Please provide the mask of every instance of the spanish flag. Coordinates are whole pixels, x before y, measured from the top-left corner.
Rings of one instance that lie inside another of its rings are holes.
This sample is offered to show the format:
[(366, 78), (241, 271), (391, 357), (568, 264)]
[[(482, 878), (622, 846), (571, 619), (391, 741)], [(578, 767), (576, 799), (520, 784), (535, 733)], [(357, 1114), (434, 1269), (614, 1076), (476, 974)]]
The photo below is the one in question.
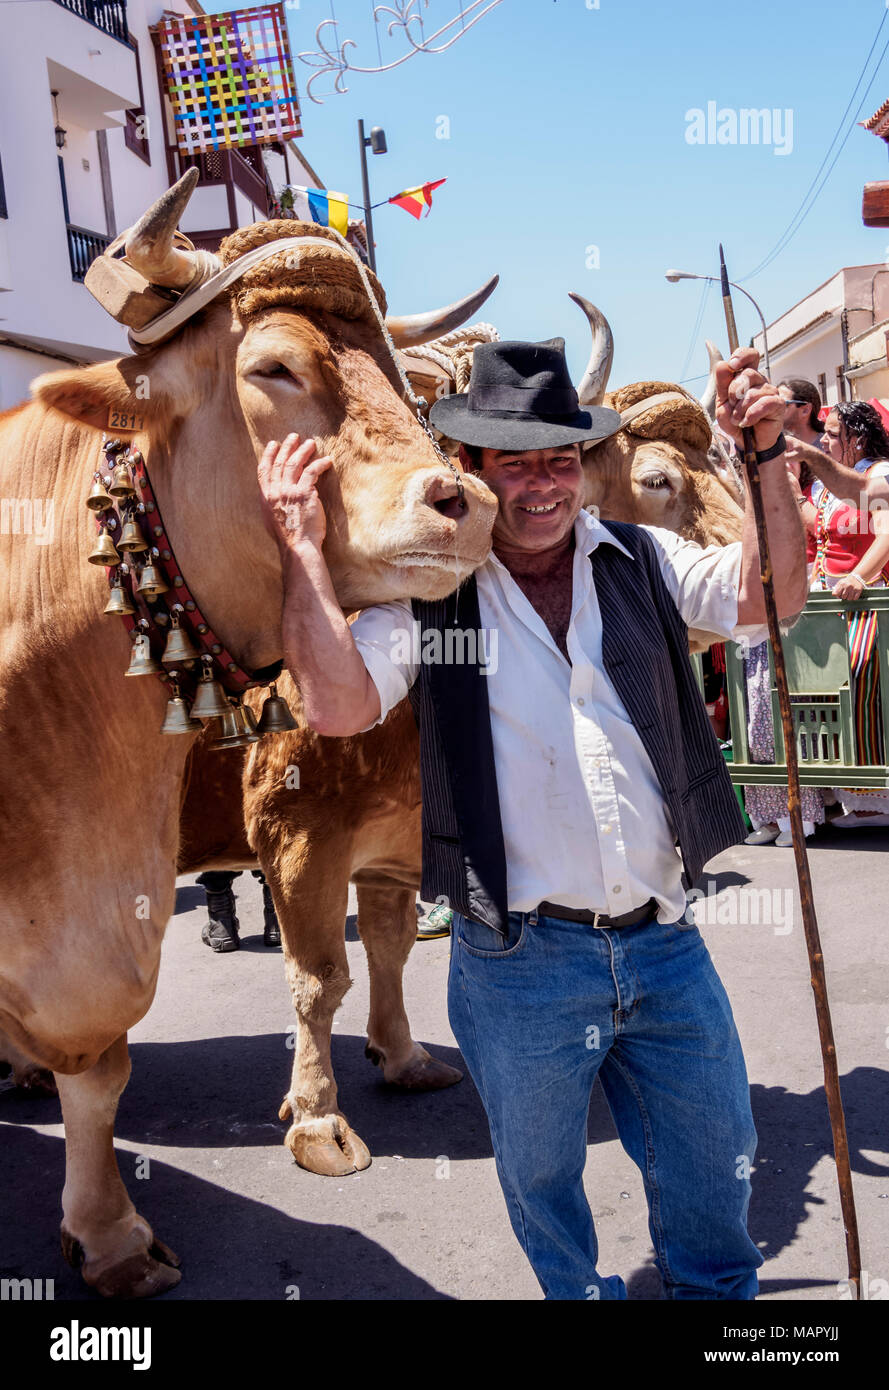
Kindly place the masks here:
[(431, 194), (433, 190), (441, 186), (447, 179), (442, 179), (437, 181), (428, 182), (421, 186), (408, 189), (388, 199), (389, 203), (398, 205), (419, 220), (425, 207), (427, 211), (427, 217), (432, 201)]
[(319, 225), (332, 227), (345, 237), (348, 230), (348, 197), (343, 193), (330, 190), (308, 188), (304, 186), (289, 185), (293, 196), (293, 210), (296, 216), (302, 220), (310, 220)]

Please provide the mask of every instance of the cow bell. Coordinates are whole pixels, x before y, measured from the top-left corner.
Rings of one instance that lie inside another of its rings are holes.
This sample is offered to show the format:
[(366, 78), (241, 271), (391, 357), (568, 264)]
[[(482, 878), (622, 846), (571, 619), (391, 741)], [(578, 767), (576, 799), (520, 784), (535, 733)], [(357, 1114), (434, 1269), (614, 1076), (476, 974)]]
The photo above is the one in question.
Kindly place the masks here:
[(136, 611), (130, 600), (129, 596), (118, 578), (112, 587), (108, 602), (103, 610), (103, 614), (114, 615), (131, 615)]
[(136, 589), (136, 593), (143, 597), (152, 597), (168, 591), (169, 586), (163, 578), (151, 559), (142, 568)]
[(178, 615), (173, 613), (171, 629), (167, 636), (164, 650), (161, 660), (164, 665), (176, 665), (196, 660), (200, 654), (194, 646), (186, 633), (180, 629)]
[(178, 686), (173, 684), (173, 693), (168, 702), (165, 716), (160, 732), (164, 734), (173, 734), (192, 733), (202, 730), (202, 725), (199, 720), (192, 718), (189, 712), (187, 702), (179, 695)]
[(238, 701), (230, 700), (228, 711), (222, 716), (220, 734), (209, 746), (214, 749), (242, 747), (250, 745), (259, 740), (259, 735), (250, 727), (244, 706)]
[(230, 710), (229, 702), (221, 685), (214, 679), (211, 666), (205, 666), (192, 706), (192, 717), (208, 719), (226, 716)]
[(262, 735), (292, 730), (298, 727), (297, 723), (284, 699), (278, 695), (276, 684), (271, 683), (269, 694), (263, 704), (257, 728), (257, 732)]
[(136, 676), (156, 674), (162, 671), (162, 666), (152, 657), (148, 636), (139, 633), (134, 642), (129, 666), (124, 675), (129, 676)]
[(107, 492), (100, 473), (94, 474), (94, 480), (89, 494), (86, 500), (86, 505), (92, 512), (102, 512), (111, 509), (114, 505), (114, 500)]
[(120, 537), (117, 542), (117, 546), (120, 551), (127, 552), (146, 551), (149, 547), (142, 534), (141, 529), (133, 515), (129, 515), (123, 525)]
[(120, 563), (121, 558), (110, 535), (104, 527), (97, 539), (95, 547), (87, 558), (90, 563), (103, 566), (114, 566)]
[(136, 491), (131, 478), (129, 467), (125, 462), (121, 461), (114, 467), (111, 484), (108, 489), (110, 496), (117, 499), (123, 499), (135, 496)]

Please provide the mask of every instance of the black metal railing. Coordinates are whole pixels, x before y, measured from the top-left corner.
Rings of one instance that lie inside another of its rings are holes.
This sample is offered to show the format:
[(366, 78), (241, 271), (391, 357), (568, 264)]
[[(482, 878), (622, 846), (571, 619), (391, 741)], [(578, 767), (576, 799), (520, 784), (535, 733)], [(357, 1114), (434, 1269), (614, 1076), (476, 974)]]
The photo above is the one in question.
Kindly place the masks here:
[(197, 167), (200, 172), (199, 186), (203, 184), (231, 183), (253, 202), (264, 216), (268, 212), (269, 192), (259, 147), (246, 147), (242, 149), (223, 149), (190, 155), (178, 154), (179, 177), (189, 167)]
[(109, 236), (72, 225), (67, 223), (68, 245), (72, 276), (75, 281), (82, 282), (91, 262), (105, 250), (112, 240)]
[(54, 0), (59, 4), (123, 43), (129, 46), (129, 33), (128, 29), (126, 0)]

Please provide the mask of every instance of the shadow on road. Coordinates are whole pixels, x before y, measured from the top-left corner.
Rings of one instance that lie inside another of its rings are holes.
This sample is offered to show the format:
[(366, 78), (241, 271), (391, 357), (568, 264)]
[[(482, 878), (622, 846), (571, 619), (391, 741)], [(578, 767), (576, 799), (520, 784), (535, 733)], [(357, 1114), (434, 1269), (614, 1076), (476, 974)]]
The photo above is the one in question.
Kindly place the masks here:
[[(163, 1301), (205, 1299), (334, 1300), (441, 1300), (451, 1298), (411, 1272), (380, 1245), (352, 1229), (332, 1223), (317, 1223), (295, 1219), (262, 1202), (251, 1200), (153, 1159), (150, 1182), (129, 1182), (130, 1193), (143, 1215), (182, 1261), (182, 1284), (163, 1296)], [(55, 1209), (64, 1179), (63, 1140), (8, 1126), (4, 1132), (0, 1168), (0, 1228), (3, 1232), (2, 1271), (4, 1277), (54, 1278), (56, 1300), (94, 1300), (94, 1296), (61, 1258)]]
[[(166, 1164), (152, 1162), (152, 1182), (145, 1187), (148, 1219), (158, 1216), (161, 1237), (197, 1266), (197, 1283), (189, 1281), (188, 1297), (227, 1297), (225, 1265), (237, 1263), (238, 1297), (283, 1297), (272, 1286), (307, 1278), (306, 1297), (426, 1298), (439, 1296), (371, 1242), (339, 1227), (298, 1222), (259, 1202), (248, 1201)], [(177, 1147), (243, 1148), (282, 1141), (286, 1127), (276, 1118), (293, 1057), (279, 1034), (169, 1044), (141, 1043), (132, 1045), (133, 1074), (121, 1102), (116, 1134), (130, 1142)], [(446, 1152), (452, 1160), (488, 1158), (492, 1153), (487, 1121), (470, 1077), (445, 1092), (406, 1095), (384, 1087), (363, 1054), (364, 1038), (334, 1035), (333, 1056), (344, 1111), (375, 1157), (434, 1158)], [(806, 1192), (815, 1166), (832, 1151), (825, 1097), (820, 1086), (806, 1095), (755, 1084), (750, 1093), (760, 1142), (752, 1175), (751, 1236), (768, 1260), (795, 1241), (811, 1206), (826, 1200)], [(58, 1265), (55, 1231), (40, 1241), (45, 1269), (34, 1264), (34, 1225), (22, 1213), (49, 1213), (63, 1184), (62, 1140), (34, 1133), (27, 1126), (60, 1121), (59, 1102), (3, 1088), (0, 1092), (0, 1120), (5, 1121), (0, 1174), (2, 1201), (15, 1207), (17, 1219), (0, 1221), (0, 1229), (28, 1251), (25, 1273), (51, 1275)], [(877, 1068), (858, 1067), (841, 1079), (854, 1173), (889, 1179), (889, 1164), (865, 1157), (864, 1150), (889, 1157), (889, 1075)], [(594, 1087), (587, 1133), (591, 1144), (611, 1141), (616, 1133), (600, 1086)], [(279, 1251), (293, 1247), (300, 1252), (289, 1261), (300, 1273), (279, 1275), (263, 1253), (257, 1271), (245, 1270), (245, 1251)], [(369, 1292), (360, 1293), (339, 1265), (364, 1261)], [(302, 1184), (326, 1181), (293, 1168), (294, 1196)], [(461, 1067), (458, 1050), (436, 1046), (435, 1055)], [(634, 1296), (651, 1297), (647, 1275)]]
[[(823, 1204), (823, 1199), (805, 1192), (815, 1165), (833, 1152), (825, 1094), (821, 1086), (804, 1095), (788, 1092), (784, 1087), (751, 1086), (751, 1100), (759, 1141), (752, 1180), (753, 1190), (750, 1212), (750, 1233), (768, 1259), (793, 1242), (806, 1217), (808, 1206)], [(860, 1151), (867, 1150), (889, 1156), (889, 1074), (877, 1068), (859, 1067), (840, 1078), (853, 1173), (889, 1179), (889, 1165), (870, 1160)], [(838, 1192), (834, 1185), (829, 1196), (840, 1213)], [(863, 1242), (867, 1234), (859, 1208)]]

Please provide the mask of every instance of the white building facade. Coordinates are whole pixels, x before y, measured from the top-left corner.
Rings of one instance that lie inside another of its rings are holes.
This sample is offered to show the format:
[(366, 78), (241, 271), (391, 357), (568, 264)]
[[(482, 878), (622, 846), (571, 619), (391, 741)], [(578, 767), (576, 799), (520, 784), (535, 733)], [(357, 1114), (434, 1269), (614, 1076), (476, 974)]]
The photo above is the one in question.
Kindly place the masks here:
[[(767, 326), (772, 381), (777, 383), (784, 377), (802, 377), (816, 384), (824, 403), (832, 405), (841, 400), (864, 399), (882, 396), (887, 387), (885, 331), (880, 335), (880, 327), (889, 317), (889, 267), (882, 263), (844, 268)], [(754, 337), (754, 345), (762, 353), (763, 339), (761, 332)], [(872, 353), (865, 363), (862, 354)]]
[[(22, 0), (2, 7), (2, 45), (0, 49), (0, 410), (26, 399), (32, 378), (67, 363), (103, 360), (127, 352), (125, 331), (102, 310), (81, 283), (88, 264), (117, 234), (133, 224), (151, 204), (190, 164), (197, 164), (202, 174), (181, 225), (196, 244), (212, 250), (233, 229), (267, 217), (271, 190), (290, 180), (319, 187), (319, 178), (293, 141), (287, 146), (287, 178), (282, 155), (250, 147), (185, 158), (177, 154), (150, 29), (164, 14), (163, 0)], [(180, 0), (181, 13), (204, 14), (198, 0)]]

